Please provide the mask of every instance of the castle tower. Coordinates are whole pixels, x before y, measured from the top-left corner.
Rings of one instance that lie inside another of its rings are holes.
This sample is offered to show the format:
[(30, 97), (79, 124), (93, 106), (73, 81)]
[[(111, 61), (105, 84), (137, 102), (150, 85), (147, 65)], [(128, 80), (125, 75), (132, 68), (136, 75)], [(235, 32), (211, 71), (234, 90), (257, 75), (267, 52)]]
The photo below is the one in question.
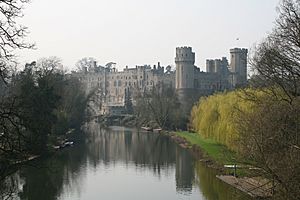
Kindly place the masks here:
[(176, 55), (175, 59), (176, 67), (176, 89), (189, 89), (194, 88), (194, 69), (195, 57), (195, 53), (193, 52), (191, 47), (179, 47), (177, 48), (176, 49)]
[(244, 49), (238, 48), (233, 48), (235, 49), (230, 49), (231, 58), (230, 67), (230, 71), (232, 74), (231, 79), (230, 81), (233, 87), (242, 86), (246, 84), (247, 82), (247, 58), (248, 50), (243, 48)]
[(176, 67), (176, 91), (178, 95), (179, 101), (181, 102), (183, 111), (188, 117), (190, 111), (193, 104), (193, 103), (197, 101), (199, 97), (198, 96), (194, 86), (195, 82), (195, 65), (194, 67), (195, 59), (195, 53), (193, 52), (191, 47), (180, 47), (176, 48), (176, 55), (175, 59)]

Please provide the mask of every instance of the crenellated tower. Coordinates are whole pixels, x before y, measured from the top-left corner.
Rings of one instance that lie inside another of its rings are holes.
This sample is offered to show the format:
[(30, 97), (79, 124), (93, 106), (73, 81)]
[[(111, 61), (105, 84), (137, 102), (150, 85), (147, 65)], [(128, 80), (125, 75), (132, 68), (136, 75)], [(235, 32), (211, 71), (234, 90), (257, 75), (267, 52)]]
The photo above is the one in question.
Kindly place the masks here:
[(177, 47), (176, 50), (175, 65), (176, 63), (176, 91), (178, 95), (179, 100), (182, 104), (182, 108), (184, 113), (188, 116), (188, 115), (193, 104), (198, 98), (197, 92), (195, 92), (195, 64), (195, 53), (193, 52), (191, 47)]
[(247, 83), (247, 58), (248, 50), (243, 48), (233, 48), (235, 49), (230, 49), (231, 58), (230, 67), (230, 71), (232, 74), (233, 75), (229, 78), (231, 79), (230, 81), (233, 87), (233, 88), (246, 85)]
[(175, 59), (176, 67), (176, 89), (189, 89), (194, 88), (194, 69), (195, 57), (195, 53), (193, 52), (191, 47), (179, 47), (177, 48), (176, 49), (176, 55)]

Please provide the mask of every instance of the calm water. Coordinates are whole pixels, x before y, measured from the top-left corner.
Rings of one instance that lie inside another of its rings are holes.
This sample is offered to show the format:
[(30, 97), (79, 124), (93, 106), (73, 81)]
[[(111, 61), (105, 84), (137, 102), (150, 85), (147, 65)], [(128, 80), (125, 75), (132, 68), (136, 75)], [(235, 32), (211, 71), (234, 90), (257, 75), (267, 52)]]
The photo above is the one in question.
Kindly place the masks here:
[(214, 200), (231, 200), (246, 199), (248, 198), (215, 178), (216, 172), (207, 168), (200, 163), (194, 160), (187, 150), (183, 149), (177, 145), (167, 137), (152, 133), (138, 133), (136, 130), (119, 127), (112, 127), (108, 130), (103, 130), (96, 124), (90, 124), (87, 131), (90, 137), (86, 142), (60, 152), (51, 158), (45, 161), (39, 161), (40, 168), (27, 167), (14, 175), (20, 192), (16, 193), (16, 199), (41, 200), (51, 200), (55, 199), (64, 200), (94, 200), (103, 199), (112, 200), (116, 199), (129, 200), (137, 199), (150, 200), (173, 200), (177, 199)]

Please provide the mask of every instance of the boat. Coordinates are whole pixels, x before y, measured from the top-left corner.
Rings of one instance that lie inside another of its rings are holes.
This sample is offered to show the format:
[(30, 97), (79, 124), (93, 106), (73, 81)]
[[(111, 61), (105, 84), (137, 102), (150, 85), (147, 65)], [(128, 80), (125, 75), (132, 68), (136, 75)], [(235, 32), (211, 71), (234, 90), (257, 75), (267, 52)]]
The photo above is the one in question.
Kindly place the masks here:
[(161, 128), (157, 128), (152, 130), (154, 131), (152, 132), (159, 133), (163, 130)]
[(149, 127), (142, 127), (140, 128), (146, 131), (152, 131), (153, 129)]

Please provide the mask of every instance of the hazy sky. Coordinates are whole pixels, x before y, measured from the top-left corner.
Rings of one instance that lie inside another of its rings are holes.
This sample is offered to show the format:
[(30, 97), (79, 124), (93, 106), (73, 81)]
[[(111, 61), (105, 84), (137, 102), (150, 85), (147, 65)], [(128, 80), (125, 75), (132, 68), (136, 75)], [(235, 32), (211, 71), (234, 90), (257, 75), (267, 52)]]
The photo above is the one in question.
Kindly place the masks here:
[(276, 10), (279, 0), (34, 0), (25, 8), (25, 17), (20, 21), (29, 28), (30, 33), (28, 40), (36, 43), (38, 50), (20, 52), (20, 61), (27, 62), (43, 57), (56, 56), (62, 59), (65, 66), (72, 68), (78, 60), (84, 57), (94, 57), (103, 65), (112, 61), (117, 63), (119, 69), (123, 69), (126, 65), (131, 66), (147, 64), (155, 64), (159, 61), (164, 65), (174, 65), (175, 50), (176, 46), (191, 46), (196, 54), (196, 65), (204, 70), (206, 58), (218, 58), (224, 56), (229, 56), (229, 49), (236, 46), (250, 48), (257, 43), (271, 31), (277, 14)]

